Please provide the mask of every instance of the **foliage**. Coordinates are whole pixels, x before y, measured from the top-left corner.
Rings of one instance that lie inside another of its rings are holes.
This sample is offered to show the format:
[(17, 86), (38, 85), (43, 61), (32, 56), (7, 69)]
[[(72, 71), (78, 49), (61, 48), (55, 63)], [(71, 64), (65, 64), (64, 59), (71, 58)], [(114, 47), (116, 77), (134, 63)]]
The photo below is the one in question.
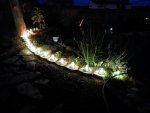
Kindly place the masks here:
[[(104, 77), (106, 80), (112, 78), (116, 77), (117, 79), (121, 79), (122, 77), (126, 77), (127, 73), (127, 62), (125, 59), (126, 55), (125, 52), (120, 53), (116, 53), (120, 50), (117, 48), (115, 49), (109, 45), (111, 44), (109, 43), (110, 39), (107, 40), (106, 38), (107, 38), (106, 32), (102, 33), (104, 32), (95, 31), (93, 28), (89, 27), (85, 28), (87, 29), (81, 29), (82, 35), (80, 38), (75, 40), (78, 46), (78, 50), (76, 52), (75, 49), (70, 46), (67, 45), (61, 40), (58, 41), (57, 45), (61, 51), (56, 52), (55, 55), (59, 60), (62, 56), (62, 52), (70, 52), (70, 53), (75, 56), (70, 56), (67, 54), (65, 55), (68, 55), (67, 60), (69, 63), (73, 62), (77, 65), (82, 68), (82, 67), (87, 66), (92, 67), (92, 74), (98, 73), (98, 74), (103, 76), (104, 75)], [(36, 14), (40, 17), (33, 16), (33, 20), (37, 18), (37, 21), (34, 22), (34, 24), (39, 22), (40, 24), (40, 19), (43, 19), (42, 21), (44, 21), (44, 17), (43, 17), (41, 9), (35, 8), (37, 10), (33, 13)], [(101, 68), (105, 69), (104, 70), (104, 74), (103, 75), (99, 73)], [(115, 47), (118, 43), (113, 44), (111, 43)], [(120, 74), (115, 74), (118, 70)], [(114, 49), (115, 51), (115, 52), (113, 51)], [(75, 55), (73, 54), (74, 52), (75, 54)], [(109, 46), (108, 48), (106, 47)], [(122, 75), (124, 76), (119, 76)], [(105, 41), (104, 39), (105, 37)], [(77, 58), (76, 56), (77, 54)]]
[(98, 32), (97, 34), (92, 30), (94, 29), (88, 29), (84, 31), (82, 31), (82, 35), (83, 35), (82, 39), (79, 41), (76, 40), (77, 43), (80, 50), (80, 55), (84, 60), (85, 63), (90, 66), (94, 67), (98, 64), (95, 63), (99, 61), (97, 60), (101, 60), (98, 58), (100, 57), (102, 53), (101, 48), (103, 41), (104, 36), (100, 37)]
[[(122, 52), (121, 54), (114, 56), (110, 57), (112, 58), (107, 58), (103, 63), (101, 66), (103, 66), (107, 72), (108, 73), (106, 79), (111, 78), (115, 78), (120, 79), (124, 80), (122, 79), (126, 80), (124, 79), (128, 77), (126, 76), (127, 74), (128, 65), (127, 67), (126, 55), (125, 52)], [(114, 73), (118, 71), (118, 72), (120, 73), (116, 74)]]
[(127, 55), (125, 51), (121, 52), (117, 48), (114, 52), (114, 47), (112, 47), (111, 48), (110, 43), (113, 45), (111, 46), (117, 46), (116, 43), (115, 43), (110, 42), (110, 39), (105, 39), (104, 41), (104, 38), (107, 38), (105, 33), (97, 33), (93, 29), (89, 28), (91, 29), (82, 30), (82, 35), (83, 35), (82, 39), (79, 40), (81, 41), (76, 40), (77, 43), (80, 51), (79, 56), (78, 63), (79, 61), (81, 65), (87, 65), (91, 67), (93, 67), (92, 73), (93, 75), (95, 71), (101, 69), (99, 68), (103, 68), (105, 71), (105, 79), (113, 78), (115, 77), (119, 79), (126, 77), (127, 71), (127, 64), (126, 57)]
[(62, 52), (61, 51), (57, 51), (55, 54), (55, 55), (59, 60), (61, 58), (62, 54)]
[(34, 25), (37, 24), (38, 25), (41, 30), (42, 28), (42, 30), (46, 28), (46, 25), (43, 14), (43, 10), (42, 10), (37, 7), (35, 7), (33, 13), (33, 15), (31, 19), (32, 19)]
[(75, 64), (79, 66), (79, 67), (83, 67), (81, 66), (86, 65), (84, 63), (84, 59), (81, 57), (77, 57), (75, 60)]
[(68, 60), (69, 64), (70, 63), (75, 61), (75, 57), (73, 56), (69, 56), (67, 60)]

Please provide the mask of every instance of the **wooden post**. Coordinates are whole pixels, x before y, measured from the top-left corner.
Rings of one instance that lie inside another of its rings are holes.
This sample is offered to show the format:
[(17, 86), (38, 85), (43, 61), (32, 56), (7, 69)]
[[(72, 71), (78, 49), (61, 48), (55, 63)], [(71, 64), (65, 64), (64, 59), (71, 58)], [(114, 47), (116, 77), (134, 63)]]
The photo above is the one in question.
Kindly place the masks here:
[(22, 12), (20, 6), (19, 1), (17, 0), (9, 0), (9, 1), (13, 15), (16, 27), (19, 37), (20, 36), (26, 31), (26, 26), (24, 21)]

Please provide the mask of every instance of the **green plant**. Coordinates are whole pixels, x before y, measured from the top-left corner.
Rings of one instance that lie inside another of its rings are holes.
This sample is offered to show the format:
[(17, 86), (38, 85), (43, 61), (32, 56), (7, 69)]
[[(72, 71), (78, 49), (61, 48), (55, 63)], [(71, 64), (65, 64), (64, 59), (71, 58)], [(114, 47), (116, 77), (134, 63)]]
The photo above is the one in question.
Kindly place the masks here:
[[(104, 36), (100, 37), (99, 33), (95, 33), (93, 29), (87, 29), (84, 31), (82, 31), (82, 35), (83, 35), (82, 39), (79, 41), (76, 40), (77, 43), (80, 51), (80, 56), (85, 60), (83, 61), (87, 64), (86, 65), (94, 67), (98, 64), (95, 63), (97, 63), (102, 53), (101, 49), (103, 41)], [(101, 37), (101, 41), (100, 39)]]
[(38, 7), (34, 7), (34, 10), (32, 14), (33, 14), (32, 18), (31, 18), (33, 22), (34, 26), (36, 23), (38, 25), (40, 29), (45, 29), (46, 27), (46, 25), (43, 14), (43, 10), (39, 9)]
[(127, 54), (124, 53), (126, 52), (122, 52), (122, 53), (118, 55), (114, 55), (106, 59), (104, 63), (103, 64), (104, 66), (108, 68), (108, 67), (112, 69), (113, 71), (120, 70), (122, 72), (126, 73), (127, 71), (127, 67), (128, 69), (127, 64), (126, 58)]
[[(102, 96), (104, 100), (104, 102), (106, 106), (107, 112), (110, 113), (111, 113), (111, 112), (107, 99), (105, 95), (105, 88), (107, 83), (108, 85), (109, 80), (113, 79), (114, 78), (120, 80), (126, 80), (128, 76), (127, 75), (127, 63), (125, 59), (124, 59), (126, 56), (123, 51), (120, 55), (112, 56), (112, 57), (111, 59), (107, 59), (100, 65), (104, 67), (107, 73), (105, 77), (104, 78), (104, 83), (102, 89)], [(113, 73), (118, 71), (119, 72), (121, 73), (115, 74)]]
[[(108, 85), (109, 80), (113, 79), (114, 78), (120, 80), (126, 80), (128, 79), (127, 70), (127, 61), (125, 59), (126, 55), (123, 51), (120, 55), (116, 55), (116, 57), (111, 56), (113, 57), (111, 59), (107, 59), (104, 63), (103, 62), (101, 66), (104, 66), (107, 73), (107, 75), (104, 79), (104, 83), (102, 89), (102, 96), (104, 100), (104, 102), (106, 106), (107, 112), (110, 113), (111, 113), (111, 112), (107, 99), (105, 95), (105, 88), (107, 83)], [(117, 70), (121, 73), (117, 75), (118, 74), (115, 74), (113, 73), (117, 71)]]
[(77, 57), (75, 60), (75, 64), (79, 66), (80, 67), (81, 67), (86, 64), (83, 63), (85, 63), (83, 57)]
[(70, 63), (75, 61), (75, 57), (73, 56), (69, 56), (67, 60), (68, 60), (69, 64)]
[(61, 51), (57, 51), (55, 54), (56, 58), (60, 59), (62, 55), (62, 52)]

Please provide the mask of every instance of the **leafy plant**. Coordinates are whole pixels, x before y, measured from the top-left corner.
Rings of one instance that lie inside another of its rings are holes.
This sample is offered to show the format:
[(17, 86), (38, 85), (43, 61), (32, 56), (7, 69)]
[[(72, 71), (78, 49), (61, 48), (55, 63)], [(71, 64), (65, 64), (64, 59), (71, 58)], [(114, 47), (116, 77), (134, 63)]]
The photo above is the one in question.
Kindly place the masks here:
[(62, 54), (62, 52), (61, 51), (57, 51), (55, 54), (55, 55), (59, 60), (61, 58)]
[(123, 52), (119, 55), (109, 57), (111, 58), (106, 59), (104, 63), (103, 62), (103, 67), (104, 65), (107, 69), (109, 67), (110, 68), (114, 71), (119, 70), (122, 72), (126, 73), (128, 67), (127, 66), (127, 62), (125, 56), (126, 58), (126, 56), (125, 52)]
[(83, 57), (77, 57), (75, 60), (75, 64), (79, 66), (80, 67), (81, 67), (86, 64), (83, 63), (85, 63)]
[(69, 56), (68, 59), (69, 64), (70, 63), (75, 61), (75, 57), (73, 56)]
[(46, 28), (46, 25), (43, 14), (43, 10), (42, 10), (37, 7), (35, 7), (33, 13), (33, 15), (31, 19), (32, 19), (34, 25), (37, 24), (38, 25), (41, 30), (42, 28), (42, 30)]

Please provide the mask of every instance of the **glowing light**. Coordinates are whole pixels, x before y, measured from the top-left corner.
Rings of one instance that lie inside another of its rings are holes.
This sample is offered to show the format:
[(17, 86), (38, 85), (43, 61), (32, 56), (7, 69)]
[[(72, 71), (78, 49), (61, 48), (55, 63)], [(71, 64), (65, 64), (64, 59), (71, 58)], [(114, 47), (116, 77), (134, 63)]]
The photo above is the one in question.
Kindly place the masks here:
[[(32, 42), (30, 36), (31, 35), (33, 34), (29, 33), (33, 30), (28, 30), (22, 34), (22, 38), (23, 38), (27, 47), (28, 47), (30, 51), (37, 55), (38, 55), (43, 58), (47, 59), (49, 61), (54, 62), (59, 65), (64, 66), (72, 70), (78, 70), (84, 73), (90, 74), (94, 74), (102, 77), (106, 77), (107, 73), (107, 72), (104, 67), (103, 69), (102, 67), (98, 69), (95, 70), (94, 67), (89, 67), (89, 65), (85, 65), (85, 66), (81, 68), (73, 62), (72, 62), (68, 64), (67, 60), (65, 58), (61, 58), (59, 57), (58, 59), (58, 56), (50, 53), (52, 53), (51, 49), (50, 51), (46, 46), (38, 47), (36, 47)], [(127, 74), (123, 74), (121, 71), (117, 70), (118, 71), (113, 72), (113, 75), (115, 75), (115, 78), (118, 79), (123, 79), (127, 78)], [(53, 40), (56, 42), (57, 42), (59, 38), (60, 37), (54, 37), (57, 38)]]
[(25, 31), (21, 36), (21, 37), (26, 38), (28, 38), (30, 35), (31, 34), (27, 31)]
[(28, 47), (32, 52), (36, 53), (37, 50), (35, 46), (31, 45), (28, 46)]
[(117, 71), (116, 72), (115, 70), (114, 75), (120, 75), (121, 73), (119, 70)]
[(28, 30), (31, 32), (32, 32), (32, 29)]
[(67, 61), (63, 58), (60, 59), (60, 60), (56, 62), (58, 65), (65, 66), (67, 63)]
[(35, 53), (38, 55), (42, 55), (43, 49), (39, 47), (40, 48), (37, 48)]
[(51, 51), (49, 50), (47, 51), (43, 51), (41, 57), (44, 58), (49, 59), (51, 56)]
[(58, 42), (59, 38), (60, 37), (53, 37), (53, 41), (56, 42)]
[(39, 31), (39, 30), (36, 26), (34, 29), (33, 27), (33, 31)]
[(61, 65), (62, 64), (64, 64), (64, 59), (62, 57), (60, 60)]
[(84, 71), (88, 72), (89, 70), (89, 65), (87, 65), (84, 67)]
[(83, 27), (82, 26), (84, 19), (82, 19), (79, 25), (79, 27)]
[(97, 70), (99, 69), (95, 70), (94, 74), (100, 76), (99, 74), (99, 70)]
[(55, 56), (55, 55), (52, 54), (50, 58), (48, 60), (52, 62), (56, 62), (58, 60)]
[(98, 74), (103, 77), (106, 75), (106, 70), (105, 72), (104, 68), (100, 68), (99, 71), (99, 73)]
[(78, 66), (73, 62), (72, 62), (66, 67), (72, 70), (78, 70), (79, 66)]
[(74, 69), (75, 68), (75, 64), (76, 63), (72, 62), (71, 61), (70, 68)]
[(89, 65), (87, 65), (79, 69), (81, 72), (89, 74), (92, 74), (93, 67), (89, 67)]
[(36, 28), (33, 28), (33, 31), (36, 31)]
[(111, 26), (110, 31), (113, 31), (113, 28)]
[(35, 31), (39, 31), (39, 30), (36, 26)]
[(147, 17), (144, 19), (147, 21), (150, 19)]

